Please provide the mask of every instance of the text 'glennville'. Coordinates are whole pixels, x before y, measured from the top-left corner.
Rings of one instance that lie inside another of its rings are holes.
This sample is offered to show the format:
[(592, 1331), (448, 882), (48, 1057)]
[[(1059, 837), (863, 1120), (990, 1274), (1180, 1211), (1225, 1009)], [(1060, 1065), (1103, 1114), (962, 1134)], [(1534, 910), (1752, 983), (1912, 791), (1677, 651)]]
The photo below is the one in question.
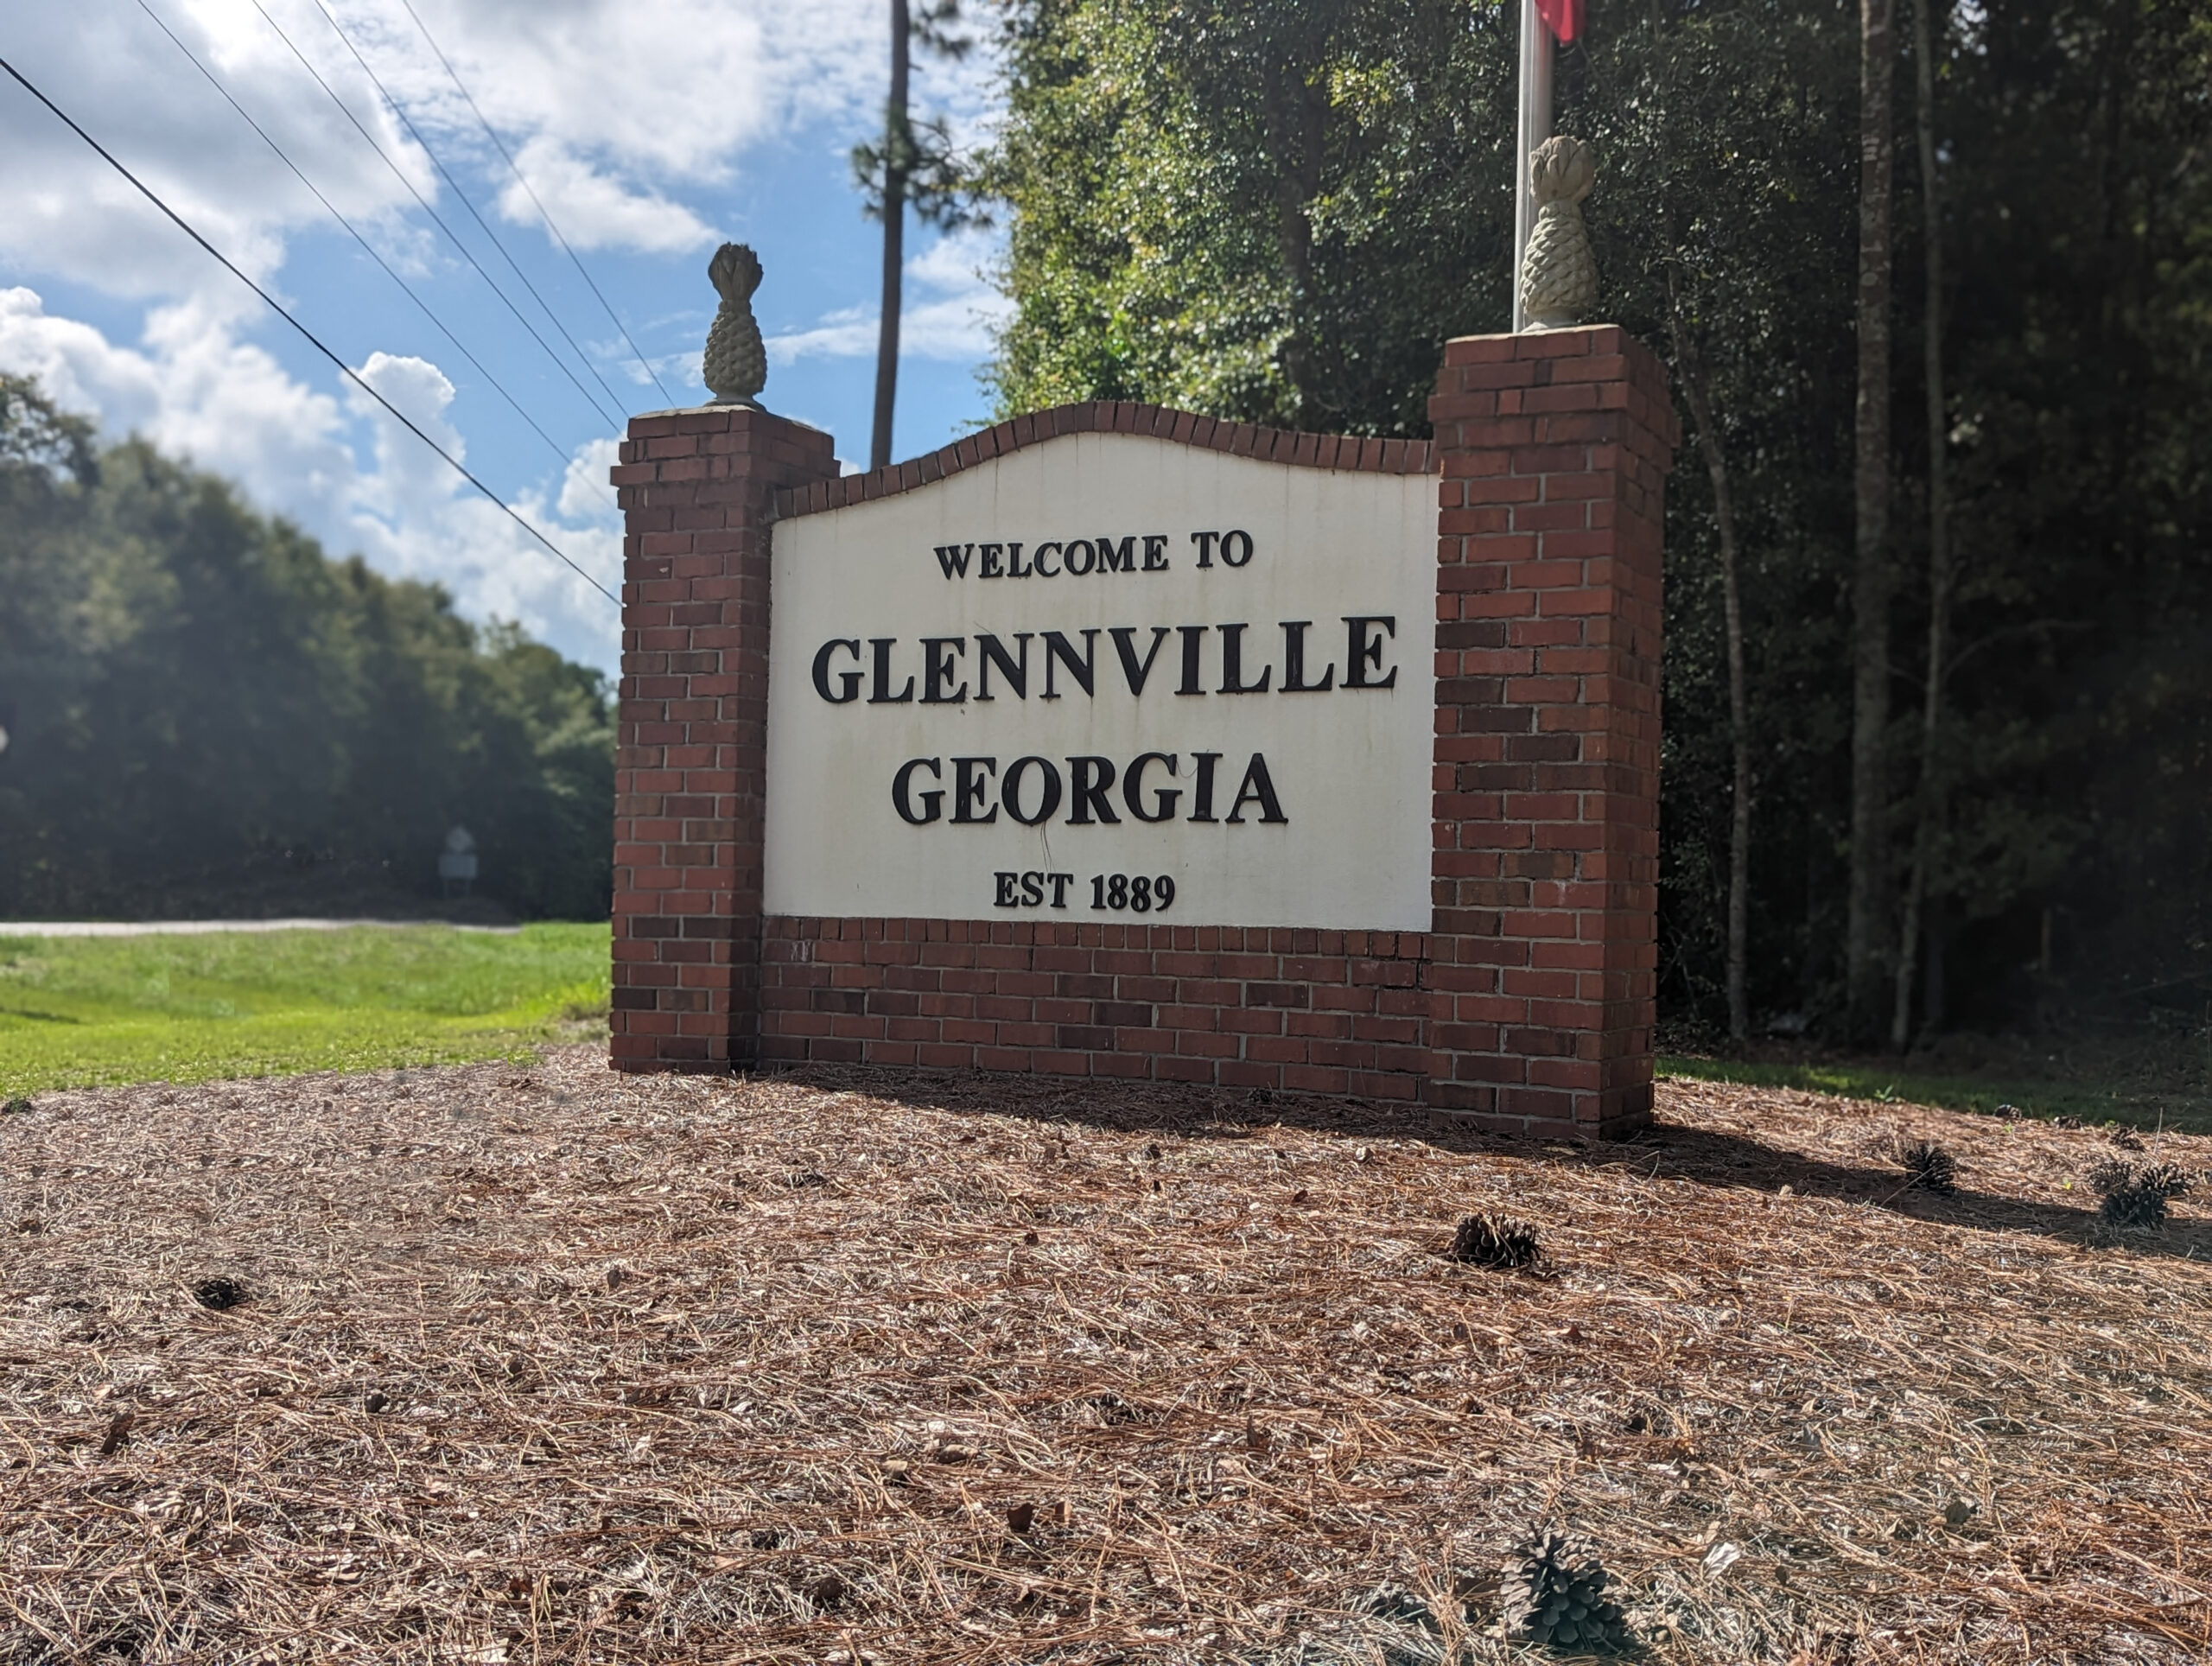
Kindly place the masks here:
[[(819, 699), (834, 706), (927, 706), (1116, 696), (1116, 680), (1129, 697), (1354, 694), (1394, 689), (1399, 668), (1390, 662), (1398, 622), (1393, 614), (1352, 614), (1333, 620), (1151, 625), (919, 637), (838, 637), (822, 642), (811, 658), (811, 684)], [(1282, 797), (1263, 753), (1222, 772), (1223, 753), (1198, 751), (1185, 755), (1152, 752), (1119, 766), (1103, 756), (1017, 757), (1001, 768), (996, 757), (952, 758), (912, 758), (899, 765), (890, 785), (893, 809), (909, 824), (992, 825), (1002, 809), (1014, 823), (1036, 827), (1060, 812), (1070, 825), (1179, 820), (1229, 826), (1288, 823)], [(1026, 562), (1018, 542), (940, 546), (932, 551), (945, 577), (1100, 577), (1167, 570), (1164, 535), (1036, 543)], [(1246, 569), (1255, 544), (1244, 531), (1192, 533), (1198, 568)]]

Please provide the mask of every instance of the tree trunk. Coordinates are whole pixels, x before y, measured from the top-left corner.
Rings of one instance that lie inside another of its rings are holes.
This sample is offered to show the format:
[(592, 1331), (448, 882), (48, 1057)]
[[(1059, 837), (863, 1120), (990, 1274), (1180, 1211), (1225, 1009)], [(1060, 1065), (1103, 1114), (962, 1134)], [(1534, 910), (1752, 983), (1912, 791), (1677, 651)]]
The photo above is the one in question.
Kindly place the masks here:
[(1858, 376), (1855, 421), (1855, 554), (1853, 583), (1853, 715), (1850, 868), (1846, 953), (1850, 1021), (1854, 1038), (1878, 1033), (1882, 966), (1877, 944), (1887, 877), (1888, 831), (1885, 735), (1890, 715), (1890, 679), (1888, 523), (1891, 495), (1890, 313), (1892, 284), (1893, 99), (1894, 67), (1893, 0), (1860, 0), (1862, 101), (1859, 269), (1857, 295)]
[(884, 237), (878, 358), (870, 459), (870, 467), (882, 467), (891, 462), (902, 302), (904, 210), (912, 146), (908, 111), (911, 29), (907, 0), (891, 0), (891, 79), (887, 107), (882, 210)]
[(1729, 678), (1732, 764), (1726, 970), (1728, 1021), (1732, 1040), (1741, 1043), (1748, 1039), (1747, 944), (1751, 788), (1751, 754), (1737, 543), (1730, 479), (1700, 357), (1682, 319), (1674, 272), (1669, 272), (1670, 331), (1684, 397), (1690, 408), (1699, 446), (1712, 482), (1723, 586), (1726, 649)]
[(1271, 59), (1265, 67), (1262, 105), (1270, 151), (1278, 169), (1274, 182), (1277, 242), (1289, 293), (1288, 326), (1281, 350), (1285, 372), (1296, 399), (1295, 424), (1303, 427), (1318, 425), (1313, 356), (1306, 332), (1312, 263), (1312, 205), (1321, 189), (1327, 104), (1325, 92), (1308, 75), (1284, 68)]
[(1901, 923), (1891, 1042), (1894, 1050), (1904, 1052), (1910, 1037), (1913, 973), (1935, 846), (1946, 810), (1946, 784), (1938, 754), (1952, 579), (1948, 538), (1947, 416), (1942, 365), (1941, 207), (1937, 187), (1934, 98), (1932, 11), (1937, 0), (1915, 0), (1918, 149), (1925, 230), (1924, 350), (1928, 459), (1929, 573), (1929, 607), (1914, 846)]

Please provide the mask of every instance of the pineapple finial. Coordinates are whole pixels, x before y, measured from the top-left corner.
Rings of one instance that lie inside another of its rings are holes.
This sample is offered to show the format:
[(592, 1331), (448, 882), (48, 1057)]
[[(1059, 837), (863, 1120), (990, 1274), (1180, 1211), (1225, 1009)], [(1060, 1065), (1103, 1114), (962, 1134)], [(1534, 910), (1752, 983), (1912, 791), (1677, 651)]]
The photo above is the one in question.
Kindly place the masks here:
[(1525, 327), (1535, 330), (1565, 328), (1580, 322), (1595, 308), (1598, 295), (1595, 262), (1579, 205), (1590, 192), (1594, 178), (1594, 157), (1587, 143), (1561, 135), (1547, 140), (1529, 156), (1531, 193), (1537, 207), (1520, 276)]
[(734, 404), (760, 409), (758, 396), (766, 385), (766, 364), (763, 342), (749, 302), (763, 276), (760, 259), (749, 245), (725, 242), (709, 262), (709, 276), (721, 300), (707, 340), (703, 363), (703, 378), (716, 404)]

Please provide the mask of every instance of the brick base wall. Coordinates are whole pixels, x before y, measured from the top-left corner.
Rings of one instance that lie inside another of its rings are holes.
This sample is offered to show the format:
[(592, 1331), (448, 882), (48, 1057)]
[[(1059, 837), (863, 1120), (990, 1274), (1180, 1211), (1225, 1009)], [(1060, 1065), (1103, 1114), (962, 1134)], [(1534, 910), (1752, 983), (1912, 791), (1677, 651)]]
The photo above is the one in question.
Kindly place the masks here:
[(1268, 928), (771, 917), (762, 965), (761, 1059), (1008, 1071), (1419, 1100), (1431, 1068), (1422, 1034), (1430, 1015), (1427, 934)]

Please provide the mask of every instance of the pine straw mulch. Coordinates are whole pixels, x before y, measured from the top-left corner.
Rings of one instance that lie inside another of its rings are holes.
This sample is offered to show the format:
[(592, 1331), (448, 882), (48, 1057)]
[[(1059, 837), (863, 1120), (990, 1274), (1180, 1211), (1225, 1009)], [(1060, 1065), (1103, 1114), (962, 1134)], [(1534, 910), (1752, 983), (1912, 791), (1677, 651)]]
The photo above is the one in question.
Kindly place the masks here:
[[(2211, 1218), (2190, 1199), (2160, 1233), (2102, 1243), (2081, 1176), (2112, 1148), (2103, 1134), (1713, 1084), (1663, 1084), (1662, 1128), (1634, 1143), (1575, 1149), (1449, 1134), (1361, 1106), (1136, 1087), (823, 1071), (747, 1083), (613, 1077), (588, 1049), (542, 1064), (53, 1094), (0, 1122), (6, 1255), (0, 1346), (0, 1661), (1496, 1662), (1516, 1656), (1490, 1611), (1500, 1553), (1533, 1525), (1559, 1523), (1597, 1548), (1651, 1658), (1662, 1661), (2183, 1662), (2212, 1649)], [(1460, 1217), (1493, 1208), (1535, 1223), (1547, 1255), (1534, 1273), (1493, 1273), (1440, 1257)], [(1925, 1136), (1956, 1154), (1956, 1197), (1905, 1191), (1892, 1144)], [(2212, 1140), (2166, 1136), (2152, 1154), (2202, 1169)], [(216, 1275), (239, 1281), (243, 1303), (212, 1312), (190, 1291)]]

